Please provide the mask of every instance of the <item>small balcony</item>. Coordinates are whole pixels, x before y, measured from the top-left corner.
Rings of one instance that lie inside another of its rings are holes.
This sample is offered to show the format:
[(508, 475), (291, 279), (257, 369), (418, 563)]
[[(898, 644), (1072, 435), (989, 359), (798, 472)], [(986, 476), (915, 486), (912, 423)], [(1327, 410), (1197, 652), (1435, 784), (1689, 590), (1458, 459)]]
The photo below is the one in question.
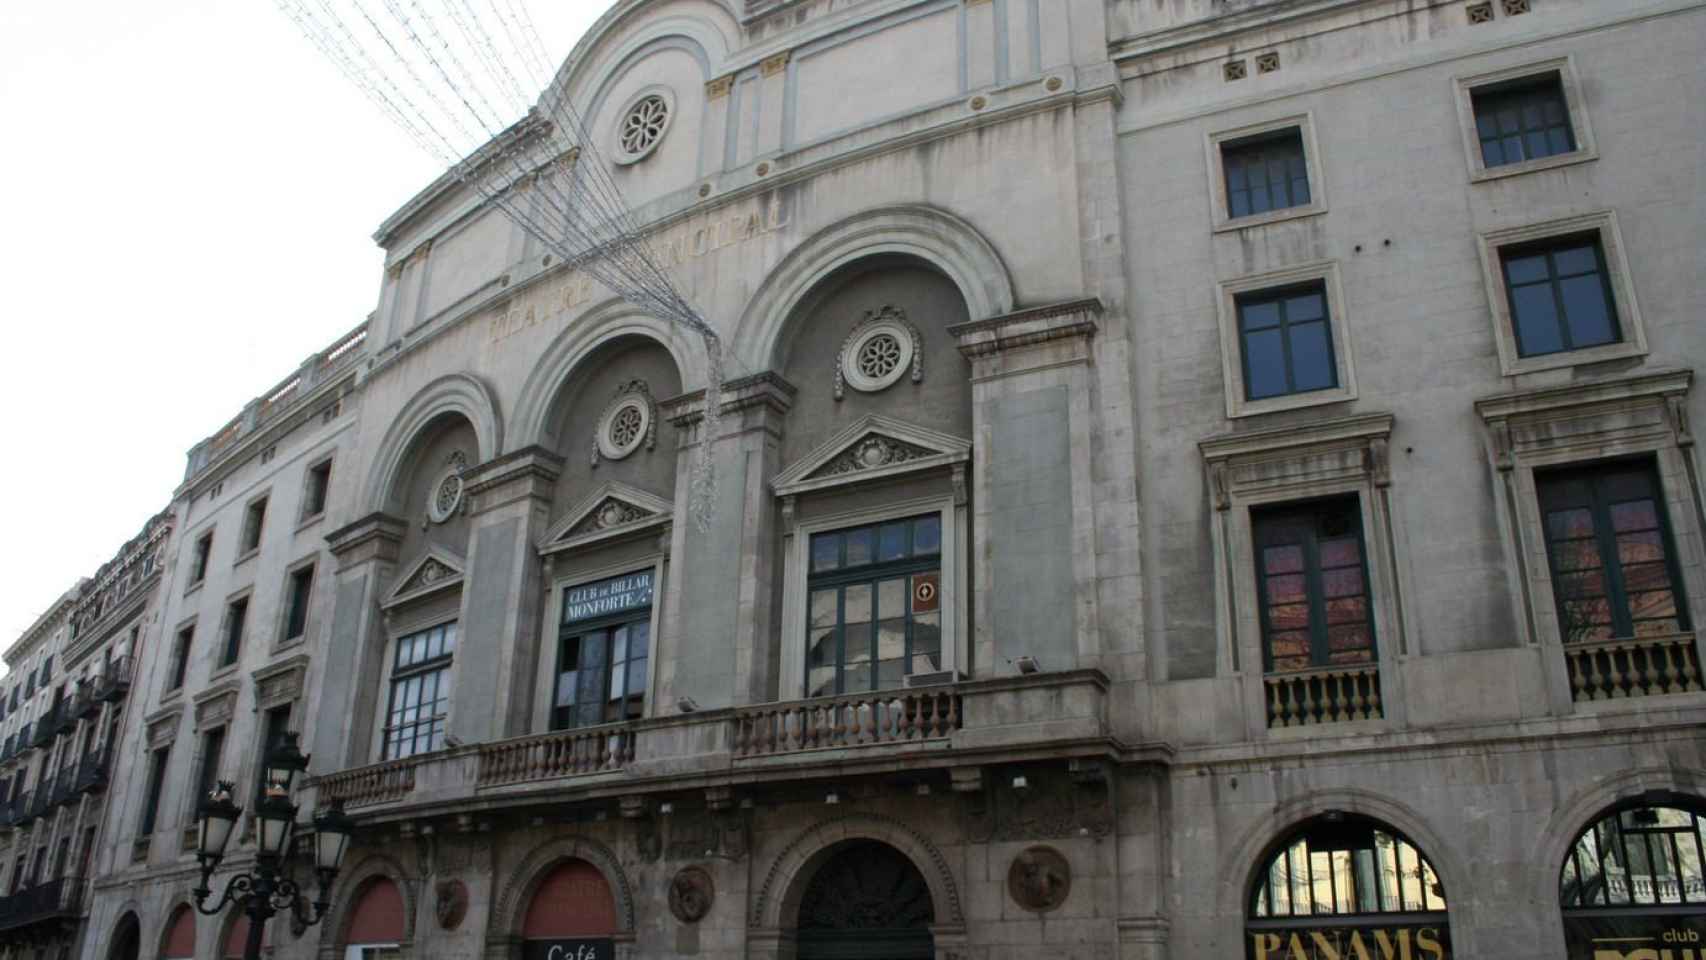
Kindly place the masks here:
[(44, 783), (40, 784), (31, 796), (31, 810), (33, 818), (39, 818), (51, 812), (58, 803), (57, 786), (55, 779), (51, 778)]
[(102, 703), (94, 694), (94, 683), (86, 683), (79, 686), (73, 700), (72, 714), (79, 719), (89, 719), (98, 715), (102, 707)]
[(127, 695), (130, 688), (131, 678), (131, 662), (129, 657), (120, 657), (108, 663), (105, 670), (96, 681), (94, 692), (95, 698), (102, 702), (114, 703), (122, 701)]
[(97, 794), (104, 791), (108, 783), (108, 762), (110, 755), (110, 749), (84, 758), (78, 769), (73, 788), (79, 793)]
[(1379, 672), (1376, 665), (1369, 664), (1268, 674), (1264, 679), (1267, 718), (1269, 728), (1279, 728), (1339, 723), (1379, 719), (1384, 716)]
[(1565, 643), (1564, 652), (1574, 702), (1584, 702), (1702, 691), (1702, 677), (1696, 653), (1694, 633), (1588, 642)]
[(59, 716), (59, 708), (55, 707), (37, 721), (30, 741), (31, 747), (44, 747), (51, 743), (57, 733), (56, 728)]
[(36, 819), (37, 813), (33, 804), (31, 791), (23, 791), (16, 796), (10, 808), (14, 825), (22, 827), (27, 825)]
[(61, 704), (55, 717), (54, 730), (57, 735), (67, 735), (74, 732), (79, 722), (79, 717), (76, 711), (77, 705), (74, 699)]
[(1130, 750), (1112, 739), (1106, 719), (1107, 678), (1098, 670), (1074, 670), (689, 713), (493, 741), (336, 772), (313, 780), (321, 806), (337, 798), (364, 820), (399, 819), (475, 800), (483, 808), (561, 802), (566, 789), (576, 791), (575, 799), (624, 799), (714, 784), (731, 787), (835, 777), (913, 775), (964, 767), (954, 778), (975, 777), (983, 764), (1100, 759)]
[[(22, 931), (29, 926), (53, 923), (81, 916), (85, 880), (81, 877), (64, 877), (59, 879), (32, 886), (6, 897), (0, 897), (0, 932)], [(5, 940), (16, 941), (27, 937), (9, 936)]]

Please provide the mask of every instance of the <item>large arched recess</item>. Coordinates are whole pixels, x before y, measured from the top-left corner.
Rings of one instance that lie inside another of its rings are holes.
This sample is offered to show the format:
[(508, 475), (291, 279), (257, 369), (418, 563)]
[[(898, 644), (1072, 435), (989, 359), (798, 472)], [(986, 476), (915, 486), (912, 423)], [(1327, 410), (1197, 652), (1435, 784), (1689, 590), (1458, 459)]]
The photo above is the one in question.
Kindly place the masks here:
[(938, 931), (951, 933), (963, 930), (965, 921), (956, 881), (942, 852), (923, 834), (899, 820), (873, 814), (854, 814), (817, 824), (800, 834), (772, 861), (752, 899), (748, 926), (755, 929), (779, 930), (791, 927), (798, 913), (800, 902), (819, 867), (848, 841), (867, 840), (883, 843), (901, 852), (916, 866), (929, 888)]
[(661, 42), (673, 40), (696, 47), (708, 78), (725, 72), (729, 49), (740, 40), (739, 14), (730, 0), (704, 0), (691, 6), (677, 5), (679, 11), (669, 16), (645, 19), (656, 6), (655, 0), (619, 0), (590, 27), (563, 62), (547, 91), (569, 90), (581, 116), (589, 117), (600, 92), (607, 89), (612, 79), (646, 51)]
[(631, 939), (636, 929), (635, 902), (631, 885), (614, 852), (599, 842), (588, 837), (570, 836), (552, 840), (541, 845), (509, 873), (491, 910), (487, 949), (487, 956), (509, 956), (504, 951), (518, 948), (522, 941), (527, 913), (535, 893), (557, 867), (569, 861), (582, 861), (595, 867), (605, 880), (614, 901), (618, 939)]
[(458, 414), (473, 426), (478, 446), (478, 462), (487, 462), (503, 450), (503, 427), (496, 395), (484, 381), (472, 375), (458, 373), (440, 377), (419, 390), (392, 419), (389, 427), (379, 444), (363, 489), (364, 513), (384, 512), (401, 517), (399, 474), (422, 439), (430, 435), (436, 422)]
[(855, 261), (883, 254), (896, 254), (920, 260), (946, 275), (960, 291), (972, 321), (1011, 312), (1015, 299), (1009, 272), (993, 246), (970, 224), (946, 210), (926, 205), (900, 205), (860, 212), (821, 230), (796, 248), (768, 275), (739, 318), (728, 347), (751, 369), (777, 369), (782, 358), (784, 327), (801, 302), (833, 274)]
[(339, 951), (335, 954), (341, 958), (348, 943), (351, 923), (354, 918), (354, 909), (368, 889), (375, 883), (383, 880), (392, 883), (401, 896), (403, 904), (403, 924), (406, 937), (401, 946), (409, 947), (415, 929), (419, 904), (416, 884), (410, 880), (399, 862), (384, 854), (372, 853), (341, 872), (332, 895), (328, 912), (321, 922), (322, 937)]
[(108, 947), (103, 955), (106, 960), (140, 960), (141, 946), (141, 931), (139, 919), (134, 911), (126, 909), (115, 924), (107, 941)]
[(612, 298), (569, 323), (540, 354), (516, 397), (511, 435), (514, 449), (532, 445), (551, 446), (559, 399), (567, 381), (586, 360), (614, 342), (629, 338), (646, 338), (663, 346), (673, 359), (684, 390), (702, 388), (705, 381), (704, 350), (698, 338), (680, 326), (643, 313), (625, 301)]

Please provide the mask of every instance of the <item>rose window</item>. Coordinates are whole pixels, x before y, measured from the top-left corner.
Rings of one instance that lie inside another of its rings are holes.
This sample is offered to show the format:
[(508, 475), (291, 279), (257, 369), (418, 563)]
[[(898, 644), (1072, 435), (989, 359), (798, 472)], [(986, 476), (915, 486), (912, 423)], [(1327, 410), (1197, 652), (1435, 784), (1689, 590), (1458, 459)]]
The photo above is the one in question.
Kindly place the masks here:
[(902, 350), (899, 340), (891, 334), (882, 333), (865, 341), (856, 360), (861, 373), (874, 380), (886, 378), (898, 368), (901, 362)]
[(610, 424), (609, 435), (612, 444), (619, 448), (627, 448), (634, 444), (643, 429), (643, 416), (636, 406), (626, 406), (617, 411)]
[(896, 308), (886, 307), (867, 315), (867, 319), (855, 328), (843, 345), (838, 364), (835, 391), (836, 398), (841, 399), (843, 385), (862, 392), (876, 392), (890, 387), (910, 372), (913, 382), (919, 382), (921, 376), (918, 332)]
[(627, 457), (643, 446), (649, 447), (653, 444), (655, 416), (652, 400), (644, 385), (637, 381), (625, 386), (609, 404), (600, 418), (594, 434), (594, 466), (600, 459), (619, 460)]
[(670, 119), (670, 104), (660, 94), (649, 94), (632, 105), (622, 119), (618, 131), (618, 161), (626, 163), (636, 162), (651, 152), (661, 138), (667, 127)]

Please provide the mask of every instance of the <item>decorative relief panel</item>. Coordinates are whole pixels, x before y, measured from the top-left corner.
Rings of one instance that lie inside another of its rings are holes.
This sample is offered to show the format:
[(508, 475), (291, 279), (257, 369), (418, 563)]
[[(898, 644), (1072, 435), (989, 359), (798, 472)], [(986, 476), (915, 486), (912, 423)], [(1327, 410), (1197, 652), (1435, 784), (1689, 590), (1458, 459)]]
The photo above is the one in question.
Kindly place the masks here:
[(1059, 839), (1106, 836), (1113, 829), (1113, 814), (1109, 787), (1104, 780), (1075, 781), (1059, 774), (1027, 771), (1026, 779), (1030, 782), (1023, 788), (1016, 788), (1007, 783), (999, 783), (994, 790), (963, 794), (965, 825), (968, 839), (975, 842)]
[(937, 452), (913, 445), (890, 437), (874, 434), (865, 438), (841, 454), (814, 474), (813, 478), (843, 475), (906, 462), (933, 455)]
[(596, 426), (591, 451), (591, 465), (595, 467), (604, 459), (621, 460), (631, 455), (643, 446), (649, 450), (655, 448), (657, 415), (656, 404), (644, 380), (636, 379), (623, 384), (601, 414)]
[(744, 817), (735, 812), (717, 814), (708, 812), (700, 814), (680, 814), (666, 819), (668, 839), (664, 852), (669, 860), (695, 860), (707, 858), (738, 860), (745, 857), (749, 848), (748, 826)]
[(892, 305), (885, 305), (866, 314), (845, 339), (839, 352), (834, 378), (834, 398), (843, 399), (845, 385), (864, 393), (885, 390), (909, 373), (913, 383), (922, 381), (922, 338), (919, 330), (907, 320), (903, 311)]
[(669, 904), (672, 914), (683, 923), (697, 923), (708, 915), (715, 898), (714, 884), (711, 875), (701, 867), (691, 866), (679, 871), (671, 881), (669, 891)]
[(1044, 846), (1035, 846), (1027, 849), (1015, 857), (1010, 866), (1007, 881), (1009, 896), (1021, 907), (1032, 912), (1048, 912), (1061, 906), (1069, 895), (1071, 886), (1071, 871), (1069, 862), (1055, 849)]

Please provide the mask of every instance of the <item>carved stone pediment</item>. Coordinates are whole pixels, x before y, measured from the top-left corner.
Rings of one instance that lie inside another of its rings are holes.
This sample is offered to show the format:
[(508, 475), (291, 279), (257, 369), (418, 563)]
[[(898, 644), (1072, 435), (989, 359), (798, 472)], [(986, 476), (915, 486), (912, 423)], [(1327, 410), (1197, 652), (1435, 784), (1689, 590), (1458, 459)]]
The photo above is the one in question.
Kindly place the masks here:
[(947, 434), (881, 415), (866, 415), (824, 444), (780, 472), (771, 484), (778, 496), (790, 496), (836, 486), (965, 463), (970, 457), (970, 441)]
[(669, 524), (673, 514), (673, 504), (658, 496), (622, 483), (611, 481), (602, 484), (568, 510), (541, 538), (539, 548), (542, 553), (554, 553), (612, 539), (621, 538)]
[(151, 750), (170, 745), (175, 740), (184, 709), (181, 703), (175, 706), (165, 708), (147, 716), (144, 721), (147, 747)]
[(453, 588), (459, 588), (464, 578), (464, 560), (441, 547), (430, 547), (426, 554), (409, 569), (381, 604), (382, 608), (387, 609)]
[(199, 694), (194, 697), (194, 717), (196, 730), (201, 731), (229, 724), (235, 712), (240, 687), (235, 680), (228, 680)]
[(286, 660), (252, 671), (251, 678), (256, 690), (256, 701), (259, 708), (265, 709), (301, 698), (309, 658), (304, 654), (299, 654)]

